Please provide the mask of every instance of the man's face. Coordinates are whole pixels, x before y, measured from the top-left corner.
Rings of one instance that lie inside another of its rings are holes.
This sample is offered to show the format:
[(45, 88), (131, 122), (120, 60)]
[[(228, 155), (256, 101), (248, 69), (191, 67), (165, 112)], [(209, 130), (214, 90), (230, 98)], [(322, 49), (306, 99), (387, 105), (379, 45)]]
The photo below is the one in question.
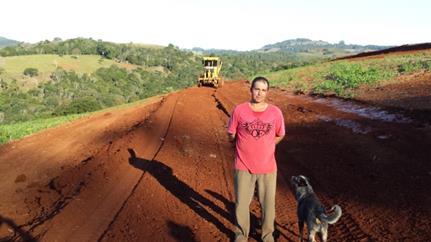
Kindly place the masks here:
[(251, 91), (252, 101), (256, 103), (260, 103), (265, 102), (267, 93), (268, 91), (268, 87), (265, 81), (257, 81), (256, 83), (255, 81), (253, 88), (252, 86)]

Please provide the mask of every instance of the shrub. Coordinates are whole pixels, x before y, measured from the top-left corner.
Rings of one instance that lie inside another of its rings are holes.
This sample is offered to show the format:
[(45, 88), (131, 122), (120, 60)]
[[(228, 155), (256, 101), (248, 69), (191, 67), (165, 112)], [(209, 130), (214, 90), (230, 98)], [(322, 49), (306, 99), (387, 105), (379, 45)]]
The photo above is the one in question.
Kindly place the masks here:
[(431, 71), (431, 60), (427, 60), (422, 63), (424, 69), (428, 71)]
[(422, 70), (431, 70), (431, 60), (417, 60), (415, 61), (411, 61), (403, 63), (398, 66), (398, 72), (403, 74), (406, 73), (410, 73)]
[(339, 95), (343, 95), (350, 89), (354, 89), (358, 87), (363, 84), (372, 84), (379, 80), (385, 79), (391, 77), (393, 73), (386, 71), (382, 69), (380, 70), (373, 67), (365, 67), (359, 64), (340, 62), (332, 65), (329, 69), (329, 71), (325, 77), (323, 82), (318, 83), (313, 90), (320, 92), (321, 91), (334, 91)]
[(56, 115), (61, 115), (78, 114), (98, 110), (102, 108), (98, 101), (93, 97), (83, 97), (81, 98), (75, 99), (67, 105), (62, 106), (57, 109), (54, 113)]
[(34, 76), (38, 76), (38, 69), (36, 68), (26, 68), (23, 72), (24, 75), (32, 77)]
[(378, 72), (375, 68), (364, 69), (361, 65), (357, 64), (339, 63), (334, 65), (330, 67), (329, 73), (326, 77), (326, 80), (330, 80), (346, 88), (355, 88), (364, 83), (371, 83), (375, 81), (380, 77)]
[(398, 66), (398, 72), (401, 73), (409, 73), (414, 72), (418, 70), (422, 69), (422, 66), (420, 62), (408, 61), (410, 62), (407, 62), (403, 63)]

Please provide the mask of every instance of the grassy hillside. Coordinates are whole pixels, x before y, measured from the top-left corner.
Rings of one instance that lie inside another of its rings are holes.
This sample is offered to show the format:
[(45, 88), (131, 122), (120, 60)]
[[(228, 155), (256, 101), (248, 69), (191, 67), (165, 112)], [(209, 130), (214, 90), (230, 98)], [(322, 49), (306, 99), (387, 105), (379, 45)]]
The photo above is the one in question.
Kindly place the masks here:
[(48, 118), (42, 118), (29, 121), (14, 123), (12, 124), (0, 125), (0, 144), (6, 143), (32, 134), (43, 130), (61, 125), (83, 117), (98, 113), (119, 110), (156, 101), (162, 96), (155, 96), (150, 98), (149, 98), (130, 103), (108, 108), (94, 112), (83, 113), (79, 114), (74, 114), (56, 117)]
[(22, 122), (12, 124), (0, 125), (0, 144), (6, 143), (13, 140), (19, 139), (23, 137), (45, 129), (53, 127), (72, 121), (88, 114), (73, 114), (64, 116), (50, 118), (38, 119)]
[[(66, 55), (62, 56), (58, 55), (46, 54), (48, 55), (30, 55), (22, 56), (0, 57), (0, 70), (2, 70), (0, 77), (7, 80), (15, 79), (20, 83), (27, 85), (27, 89), (33, 87), (41, 80), (48, 80), (52, 72), (54, 72), (57, 68), (61, 68), (65, 70), (73, 70), (81, 75), (85, 73), (89, 74), (102, 67), (108, 67), (114, 64), (122, 68), (130, 70), (135, 68), (137, 66), (127, 63), (119, 63), (112, 60), (106, 59), (96, 55)], [(26, 77), (23, 73), (24, 70), (29, 67), (38, 69), (39, 75), (31, 78)]]
[(355, 90), (363, 85), (367, 85), (376, 86), (393, 81), (398, 76), (414, 72), (425, 71), (431, 71), (431, 49), (417, 52), (407, 53), (390, 54), (383, 56), (378, 56), (374, 58), (362, 58), (347, 60), (343, 60), (328, 62), (275, 72), (262, 73), (271, 79), (275, 85), (281, 87), (300, 93), (309, 93), (334, 94), (344, 97), (350, 97), (355, 95)]

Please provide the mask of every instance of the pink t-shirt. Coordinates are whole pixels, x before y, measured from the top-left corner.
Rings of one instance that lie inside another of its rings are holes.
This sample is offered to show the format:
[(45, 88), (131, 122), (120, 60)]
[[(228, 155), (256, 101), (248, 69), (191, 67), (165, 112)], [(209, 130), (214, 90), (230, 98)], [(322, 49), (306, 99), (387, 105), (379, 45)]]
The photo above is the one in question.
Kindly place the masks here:
[(232, 134), (236, 134), (236, 148), (235, 169), (242, 170), (247, 170), (252, 173), (257, 174), (262, 174), (274, 172), (277, 169), (275, 157), (275, 136), (285, 136), (285, 129), (283, 116), (281, 110), (276, 106), (269, 104), (265, 110), (261, 112), (256, 112), (251, 109), (249, 102), (245, 102), (236, 106), (229, 120), (228, 127), (228, 132)]

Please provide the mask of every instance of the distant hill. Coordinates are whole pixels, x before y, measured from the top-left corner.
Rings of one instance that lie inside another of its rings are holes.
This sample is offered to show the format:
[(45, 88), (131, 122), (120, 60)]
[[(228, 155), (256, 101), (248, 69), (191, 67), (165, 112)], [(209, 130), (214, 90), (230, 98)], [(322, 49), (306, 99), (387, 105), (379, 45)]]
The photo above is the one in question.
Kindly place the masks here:
[(13, 46), (18, 44), (21, 42), (14, 40), (8, 39), (0, 36), (0, 48), (8, 46)]
[(431, 42), (429, 43), (424, 43), (407, 45), (403, 45), (385, 49), (381, 50), (367, 52), (361, 53), (354, 55), (338, 58), (337, 60), (346, 59), (358, 58), (363, 57), (373, 56), (377, 55), (394, 53), (399, 52), (415, 51), (424, 50), (430, 50), (431, 48)]
[(343, 41), (341, 41), (336, 44), (332, 44), (328, 42), (320, 40), (313, 40), (302, 38), (293, 39), (287, 40), (273, 44), (266, 45), (258, 50), (259, 51), (269, 52), (276, 51), (299, 52), (305, 52), (326, 51), (330, 50), (334, 51), (352, 53), (357, 53), (369, 51), (373, 51), (385, 49), (392, 47), (392, 46), (366, 45), (347, 44)]
[(218, 49), (205, 49), (197, 47), (192, 49), (193, 52), (201, 54), (214, 54), (218, 55), (229, 54), (227, 55), (246, 53), (281, 53), (288, 54), (292, 56), (295, 56), (300, 59), (331, 59), (363, 53), (363, 52), (376, 51), (393, 47), (394, 46), (363, 45), (347, 44), (343, 41), (335, 44), (320, 40), (317, 41), (304, 38), (293, 39), (287, 40), (273, 44), (266, 45), (259, 49), (248, 51), (241, 51)]
[[(190, 50), (196, 53), (208, 55), (209, 54), (238, 54), (242, 52), (247, 52), (245, 51), (241, 51), (226, 49), (213, 49), (215, 48), (209, 49), (204, 49), (199, 47), (195, 47)], [(185, 50), (187, 50), (186, 48)]]

